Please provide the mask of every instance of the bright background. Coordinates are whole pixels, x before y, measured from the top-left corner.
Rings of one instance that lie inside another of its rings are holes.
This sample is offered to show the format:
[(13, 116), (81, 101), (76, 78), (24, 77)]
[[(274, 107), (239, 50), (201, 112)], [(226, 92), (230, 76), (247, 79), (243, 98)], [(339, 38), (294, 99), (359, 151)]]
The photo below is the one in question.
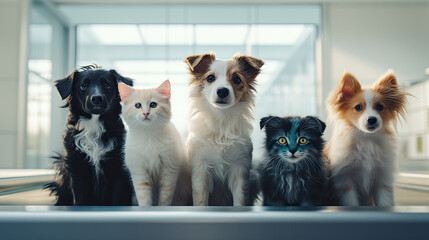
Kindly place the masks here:
[[(263, 59), (266, 63), (258, 80), (258, 86), (253, 137), (255, 162), (261, 159), (263, 134), (258, 127), (258, 120), (268, 114), (283, 115), (316, 115), (326, 121), (325, 100), (332, 88), (336, 85), (345, 69), (355, 74), (362, 83), (369, 86), (390, 68), (394, 69), (401, 85), (415, 97), (409, 98), (408, 116), (399, 127), (399, 171), (404, 174), (418, 174), (424, 182), (423, 187), (429, 191), (429, 103), (428, 95), (429, 39), (429, 1), (423, 0), (400, 1), (394, 0), (361, 1), (353, 0), (332, 0), (304, 1), (300, 4), (287, 0), (272, 0), (269, 4), (256, 0), (240, 0), (224, 1), (192, 0), (184, 4), (176, 0), (162, 1), (136, 0), (119, 1), (109, 0), (91, 0), (87, 1), (69, 0), (0, 0), (0, 105), (2, 112), (0, 123), (0, 168), (46, 168), (52, 160), (48, 156), (62, 151), (62, 136), (68, 109), (59, 108), (63, 103), (53, 85), (54, 80), (64, 77), (77, 67), (95, 63), (107, 69), (114, 68), (125, 76), (134, 78), (137, 87), (154, 87), (168, 78), (172, 83), (173, 121), (185, 139), (187, 132), (186, 119), (187, 105), (186, 96), (188, 77), (184, 60), (186, 56), (214, 51), (219, 58), (229, 58), (236, 53), (249, 54)], [(328, 126), (325, 137), (329, 138), (331, 130)]]
[[(77, 6), (59, 5), (59, 10), (74, 24), (72, 41), (68, 45), (73, 48), (73, 68), (95, 63), (106, 69), (114, 68), (121, 74), (135, 80), (135, 86), (139, 88), (155, 87), (168, 78), (172, 84), (172, 103), (173, 121), (185, 140), (187, 133), (187, 85), (189, 78), (187, 67), (184, 61), (186, 56), (214, 51), (218, 58), (230, 58), (237, 53), (253, 55), (266, 61), (258, 80), (253, 140), (255, 161), (262, 158), (263, 135), (259, 128), (259, 120), (269, 114), (282, 115), (318, 115), (316, 84), (316, 43), (320, 14), (320, 6), (232, 6), (228, 5), (206, 6), (189, 6), (185, 9), (181, 6), (151, 6), (149, 11), (147, 6), (123, 7), (119, 14), (124, 14), (119, 22), (113, 23), (108, 12), (116, 10), (109, 6), (99, 6), (93, 9), (92, 18), (87, 20), (78, 12), (87, 11), (88, 6)], [(56, 33), (54, 28), (44, 13), (45, 6), (36, 4), (31, 10), (30, 20), (35, 23), (30, 24), (30, 37), (29, 76), (27, 122), (27, 154), (24, 165), (29, 168), (45, 168), (51, 161), (47, 156), (53, 151), (60, 151), (62, 147), (60, 141), (64, 128), (60, 127), (64, 120), (66, 112), (58, 108), (59, 104), (56, 89), (52, 88), (52, 71), (58, 64), (52, 51)], [(293, 18), (280, 15), (276, 17), (268, 15), (272, 11), (279, 11), (279, 7), (286, 12), (300, 12), (302, 16)], [(206, 11), (220, 16), (218, 18), (205, 19)], [(160, 12), (166, 16), (159, 17)], [(136, 8), (140, 9), (135, 16)], [(59, 127), (53, 129), (52, 124)], [(124, 15), (131, 10), (129, 15)], [(224, 13), (236, 13), (230, 15)]]

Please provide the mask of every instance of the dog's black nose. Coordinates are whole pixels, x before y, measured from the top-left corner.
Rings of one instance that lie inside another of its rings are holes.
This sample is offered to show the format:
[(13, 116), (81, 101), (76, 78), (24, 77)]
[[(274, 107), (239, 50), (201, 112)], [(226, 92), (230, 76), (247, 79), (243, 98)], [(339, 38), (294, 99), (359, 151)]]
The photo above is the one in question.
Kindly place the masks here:
[(228, 96), (229, 92), (230, 91), (226, 88), (220, 88), (217, 90), (217, 94), (220, 98), (224, 98)]
[(100, 95), (93, 95), (91, 98), (91, 102), (95, 105), (99, 105), (103, 100), (103, 97)]
[(367, 121), (368, 121), (368, 124), (372, 125), (376, 123), (377, 122), (377, 118), (372, 116), (370, 117), (369, 117)]

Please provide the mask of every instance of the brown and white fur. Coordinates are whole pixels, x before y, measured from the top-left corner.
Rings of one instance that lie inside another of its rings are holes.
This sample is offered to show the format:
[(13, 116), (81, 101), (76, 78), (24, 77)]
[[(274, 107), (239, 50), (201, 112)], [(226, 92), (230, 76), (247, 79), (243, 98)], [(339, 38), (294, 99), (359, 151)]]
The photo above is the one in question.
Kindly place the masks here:
[(167, 80), (158, 87), (153, 89), (135, 89), (124, 84), (119, 84), (119, 90), (123, 104), (123, 119), (127, 124), (129, 129), (127, 135), (125, 147), (125, 161), (130, 171), (138, 202), (140, 206), (164, 205), (191, 205), (190, 167), (187, 160), (185, 147), (179, 133), (170, 121), (171, 116), (170, 95), (170, 82)]
[(352, 74), (345, 72), (338, 86), (332, 93), (328, 101), (330, 119), (333, 125), (333, 135), (324, 151), (330, 163), (333, 187), (340, 205), (351, 206), (367, 205), (394, 206), (393, 190), (394, 176), (396, 167), (395, 160), (396, 140), (396, 124), (400, 115), (403, 116), (405, 112), (406, 93), (399, 87), (393, 71), (389, 71), (384, 75), (370, 88), (362, 88), (360, 83)]
[(194, 205), (200, 206), (211, 205), (230, 205), (239, 206), (252, 204), (249, 186), (249, 179), (251, 174), (253, 145), (251, 140), (255, 87), (255, 80), (264, 64), (262, 60), (250, 56), (236, 55), (228, 60), (218, 60), (213, 52), (208, 54), (188, 56), (185, 61), (188, 65), (191, 78), (189, 85), (190, 90), (189, 97), (190, 102), (189, 133), (187, 142), (188, 152), (192, 167), (192, 184)]

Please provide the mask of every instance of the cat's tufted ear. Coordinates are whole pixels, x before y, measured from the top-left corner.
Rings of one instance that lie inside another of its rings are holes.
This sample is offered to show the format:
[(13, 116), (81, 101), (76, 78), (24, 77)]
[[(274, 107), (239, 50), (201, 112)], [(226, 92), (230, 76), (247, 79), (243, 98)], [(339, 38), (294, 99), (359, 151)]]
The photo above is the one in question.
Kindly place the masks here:
[(129, 78), (125, 77), (124, 77), (115, 71), (116, 70), (111, 69), (109, 72), (114, 75), (118, 83), (122, 82), (123, 83), (130, 86), (133, 86), (133, 80)]
[(279, 119), (279, 117), (271, 116), (267, 116), (269, 117), (265, 117), (260, 120), (260, 129), (263, 129), (268, 123), (269, 122), (273, 120), (274, 119)]
[(118, 85), (118, 89), (122, 100), (124, 101), (135, 91), (134, 88), (123, 83), (119, 83)]
[(321, 135), (322, 135), (326, 127), (326, 125), (323, 121), (316, 117), (311, 116), (307, 116), (306, 118), (305, 116), (305, 120), (309, 127), (312, 128), (317, 129), (318, 133)]
[(167, 81), (164, 81), (161, 85), (156, 88), (156, 91), (163, 95), (167, 97), (168, 101), (170, 99), (171, 95), (171, 85), (169, 80), (165, 80)]
[(71, 92), (74, 79), (78, 77), (79, 72), (76, 70), (69, 75), (62, 79), (59, 79), (55, 81), (55, 85), (62, 99), (63, 100), (69, 96)]

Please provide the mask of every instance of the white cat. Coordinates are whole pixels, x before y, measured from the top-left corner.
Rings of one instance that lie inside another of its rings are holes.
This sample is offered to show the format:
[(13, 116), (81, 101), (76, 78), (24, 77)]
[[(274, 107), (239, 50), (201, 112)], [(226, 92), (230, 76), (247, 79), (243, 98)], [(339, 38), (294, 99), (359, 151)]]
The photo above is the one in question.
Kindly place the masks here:
[(130, 170), (137, 198), (140, 206), (147, 206), (158, 205), (162, 206), (171, 205), (187, 205), (192, 204), (191, 195), (190, 168), (186, 156), (185, 147), (179, 133), (170, 121), (171, 115), (170, 94), (171, 88), (170, 83), (167, 79), (159, 87), (152, 89), (136, 89), (124, 84), (119, 84), (119, 90), (123, 105), (123, 118), (128, 127), (125, 149), (125, 160), (127, 165)]

